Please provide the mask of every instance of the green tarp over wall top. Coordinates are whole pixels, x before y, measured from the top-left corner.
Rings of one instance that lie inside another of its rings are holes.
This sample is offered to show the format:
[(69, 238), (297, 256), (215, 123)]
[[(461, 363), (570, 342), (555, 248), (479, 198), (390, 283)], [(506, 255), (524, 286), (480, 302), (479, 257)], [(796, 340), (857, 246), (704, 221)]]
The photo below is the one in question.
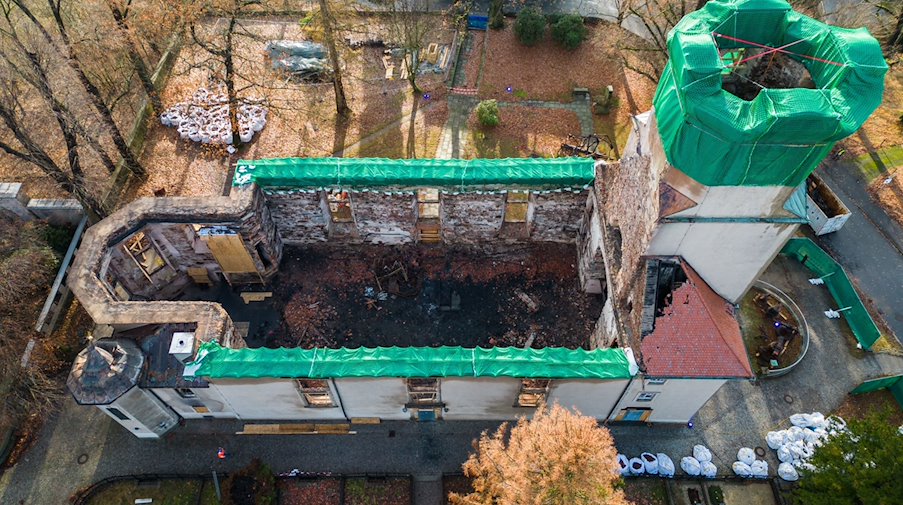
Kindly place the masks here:
[(627, 379), (636, 373), (636, 365), (629, 350), (620, 349), (574, 350), (562, 348), (525, 349), (517, 348), (407, 347), (386, 347), (347, 349), (256, 348), (234, 349), (225, 348), (214, 342), (205, 342), (200, 348), (197, 361), (185, 367), (185, 376), (220, 378), (265, 378), (418, 377), (499, 377), (597, 379)]
[[(707, 185), (794, 186), (800, 184), (831, 150), (835, 142), (855, 132), (881, 103), (887, 66), (879, 44), (865, 28), (851, 29), (829, 26), (796, 12), (783, 0), (710, 0), (705, 7), (685, 16), (668, 35), (669, 61), (662, 74), (654, 100), (656, 117), (665, 152), (670, 163), (699, 182)], [(793, 44), (785, 50), (804, 56), (789, 56), (806, 67), (817, 88), (763, 89), (752, 101), (746, 101), (722, 89), (722, 73), (726, 67), (719, 52), (745, 47), (756, 48), (756, 44), (775, 48)]]
[(594, 163), (592, 159), (571, 157), (565, 158), (485, 159), (464, 160), (356, 158), (298, 158), (239, 160), (232, 185), (239, 186), (254, 183), (263, 188), (319, 188), (330, 187), (353, 188), (384, 187), (483, 187), (487, 186), (543, 189), (573, 187), (583, 187), (594, 180)]

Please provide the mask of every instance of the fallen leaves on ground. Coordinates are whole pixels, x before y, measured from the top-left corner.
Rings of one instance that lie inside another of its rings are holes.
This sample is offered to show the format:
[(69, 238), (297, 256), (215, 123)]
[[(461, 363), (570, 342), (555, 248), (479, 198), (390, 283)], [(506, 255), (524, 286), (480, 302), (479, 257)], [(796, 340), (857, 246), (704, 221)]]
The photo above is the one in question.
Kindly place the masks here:
[(490, 128), (483, 128), (472, 111), (467, 125), (473, 134), (473, 140), (467, 147), (472, 150), (469, 157), (482, 158), (527, 157), (533, 156), (548, 157), (557, 155), (560, 147), (567, 139), (567, 134), (580, 135), (580, 125), (576, 114), (568, 110), (539, 108), (523, 106), (500, 106), (500, 125)]

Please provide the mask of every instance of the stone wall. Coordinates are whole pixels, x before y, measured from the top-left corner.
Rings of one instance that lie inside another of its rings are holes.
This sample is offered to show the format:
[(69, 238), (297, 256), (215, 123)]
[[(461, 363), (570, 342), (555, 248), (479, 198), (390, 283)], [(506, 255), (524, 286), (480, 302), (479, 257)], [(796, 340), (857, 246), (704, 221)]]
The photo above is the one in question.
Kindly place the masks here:
[[(401, 244), (416, 241), (417, 213), (416, 192), (408, 190), (400, 191), (350, 191), (350, 195), (353, 223), (333, 223), (321, 193), (311, 191), (271, 192), (266, 195), (266, 203), (280, 236), (286, 244), (301, 246), (325, 242), (345, 243)], [(563, 191), (544, 193), (534, 192), (531, 196), (528, 227), (523, 228), (530, 233), (522, 233), (518, 230), (506, 230), (504, 219), (506, 195), (502, 193), (440, 193), (440, 217), (442, 238), (445, 243), (471, 245), (487, 241), (516, 242), (528, 240), (537, 241), (572, 242), (576, 240), (579, 224), (583, 216), (588, 194), (587, 190)]]
[(466, 193), (460, 194), (442, 193), (442, 205), (441, 209), (442, 235), (444, 241), (450, 243), (473, 244), (496, 239), (503, 225), (506, 194), (484, 194)]
[(565, 191), (544, 194), (538, 193), (533, 195), (533, 214), (531, 239), (535, 241), (568, 242), (575, 242), (587, 200), (587, 191), (581, 190), (577, 192)]
[(414, 232), (416, 220), (416, 205), (414, 195), (410, 192), (387, 194), (382, 192), (356, 191), (351, 193), (352, 210), (360, 242), (383, 244), (391, 244), (408, 243), (414, 241)]

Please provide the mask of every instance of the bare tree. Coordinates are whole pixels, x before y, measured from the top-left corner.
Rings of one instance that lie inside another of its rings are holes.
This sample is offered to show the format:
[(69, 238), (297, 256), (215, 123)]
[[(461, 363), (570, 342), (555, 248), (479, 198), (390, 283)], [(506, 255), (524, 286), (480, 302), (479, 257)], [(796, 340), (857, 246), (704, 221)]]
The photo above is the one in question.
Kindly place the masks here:
[(99, 89), (87, 76), (69, 35), (68, 27), (65, 21), (60, 0), (46, 0), (55, 26), (59, 42), (49, 31), (24, 0), (11, 0), (12, 3), (37, 30), (49, 46), (61, 54), (74, 74), (111, 138), (127, 169), (139, 177), (143, 177), (147, 174), (127, 144), (113, 118), (110, 110), (105, 102)]
[(148, 98), (155, 116), (163, 111), (162, 103), (152, 79), (152, 73), (145, 63), (139, 52), (138, 45), (128, 23), (129, 12), (133, 0), (125, 0), (124, 4), (121, 0), (106, 0), (107, 5), (115, 21), (116, 26), (122, 36), (128, 55)]
[(657, 83), (668, 58), (667, 37), (669, 31), (687, 14), (693, 11), (698, 5), (698, 0), (627, 0), (625, 22), (638, 23), (642, 35), (619, 41), (618, 48), (625, 67)]
[(332, 14), (329, 5), (329, 0), (319, 0), (321, 19), (322, 17), (323, 35), (324, 41), (327, 48), (333, 72), (333, 86), (335, 95), (336, 111), (339, 116), (347, 117), (351, 111), (347, 103), (342, 78), (342, 68), (340, 59), (335, 40), (335, 19)]
[(416, 80), (421, 61), (418, 54), (438, 21), (436, 17), (429, 13), (430, 0), (396, 0), (390, 3), (388, 15), (388, 25), (392, 42), (404, 51), (404, 59), (408, 68), (408, 81), (414, 94), (421, 92)]

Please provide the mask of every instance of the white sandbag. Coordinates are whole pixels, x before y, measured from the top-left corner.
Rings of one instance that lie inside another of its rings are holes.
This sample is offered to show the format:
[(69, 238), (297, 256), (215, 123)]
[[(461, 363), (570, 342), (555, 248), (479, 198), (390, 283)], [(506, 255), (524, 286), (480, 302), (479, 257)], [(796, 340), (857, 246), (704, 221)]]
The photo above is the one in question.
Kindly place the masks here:
[(749, 464), (741, 461), (735, 461), (732, 465), (732, 469), (735, 474), (741, 477), (748, 478), (752, 476), (752, 470)]
[(634, 457), (629, 460), (629, 473), (632, 475), (638, 475), (643, 474), (645, 470), (645, 466), (642, 459), (638, 458), (639, 457)]
[(712, 460), (712, 456), (711, 451), (704, 446), (698, 444), (693, 447), (693, 457), (697, 459), (700, 463), (707, 462)]
[(798, 480), (799, 476), (797, 471), (791, 464), (784, 462), (779, 465), (777, 470), (779, 477), (787, 481), (792, 482)]
[(691, 476), (696, 476), (700, 475), (701, 470), (701, 466), (699, 462), (696, 458), (687, 456), (689, 457), (682, 457), (680, 465), (684, 472)]
[(747, 465), (751, 465), (755, 460), (755, 454), (753, 449), (746, 447), (738, 449), (737, 460), (746, 464)]
[(784, 444), (778, 448), (777, 453), (777, 458), (783, 463), (788, 463), (793, 461), (794, 459), (793, 455), (790, 450), (789, 447), (790, 444)]
[(784, 437), (787, 433), (783, 430), (778, 431), (771, 431), (766, 434), (766, 441), (769, 448), (773, 450), (777, 450), (780, 446), (784, 444)]
[(657, 453), (656, 457), (658, 461), (658, 475), (665, 477), (673, 477), (675, 473), (675, 465), (670, 457), (663, 453)]
[(657, 475), (659, 470), (658, 460), (654, 454), (645, 452), (640, 455), (640, 457), (644, 464), (644, 469), (646, 474)]
[(802, 413), (798, 413), (790, 416), (790, 421), (792, 425), (802, 428), (810, 427), (812, 419), (810, 414)]
[(797, 441), (803, 439), (804, 435), (804, 429), (800, 427), (796, 426), (791, 426), (786, 432), (785, 443)]
[(707, 461), (703, 463), (702, 461), (700, 474), (707, 478), (715, 478), (717, 475), (717, 468), (711, 461)]
[(629, 461), (626, 456), (622, 454), (618, 454), (617, 459), (620, 470), (620, 475), (629, 475)]
[(756, 478), (768, 478), (768, 463), (763, 460), (755, 460), (750, 466), (751, 468), (752, 476)]
[(826, 421), (825, 417), (822, 413), (818, 412), (813, 412), (810, 416), (810, 423), (809, 427), (823, 427)]

